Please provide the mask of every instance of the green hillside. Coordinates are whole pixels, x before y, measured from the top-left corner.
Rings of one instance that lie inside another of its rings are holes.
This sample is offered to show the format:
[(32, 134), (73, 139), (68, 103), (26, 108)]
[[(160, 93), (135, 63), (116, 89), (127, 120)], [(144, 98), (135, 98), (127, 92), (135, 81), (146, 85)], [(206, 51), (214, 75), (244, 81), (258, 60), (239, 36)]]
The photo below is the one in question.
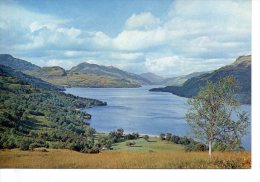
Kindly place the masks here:
[(181, 86), (169, 86), (162, 88), (156, 88), (149, 90), (152, 91), (170, 92), (172, 93), (179, 96), (185, 97), (189, 97), (196, 96), (198, 93), (201, 87), (205, 86), (208, 80), (209, 81), (216, 82), (220, 79), (227, 76), (232, 76), (236, 80), (237, 86), (236, 95), (240, 102), (244, 104), (250, 104), (251, 102), (251, 56), (240, 56), (234, 63), (220, 68), (210, 73), (206, 73), (196, 77), (193, 77), (189, 79)]
[(82, 98), (56, 91), (50, 90), (33, 85), (19, 78), (4, 71), (0, 71), (0, 142), (0, 148), (16, 148), (18, 147), (24, 150), (37, 147), (64, 148), (75, 150), (83, 150), (86, 152), (90, 152), (94, 150), (94, 136), (95, 130), (86, 124), (86, 120), (90, 119), (90, 115), (79, 110), (81, 108), (96, 106), (106, 105), (106, 103), (93, 99), (88, 99)]

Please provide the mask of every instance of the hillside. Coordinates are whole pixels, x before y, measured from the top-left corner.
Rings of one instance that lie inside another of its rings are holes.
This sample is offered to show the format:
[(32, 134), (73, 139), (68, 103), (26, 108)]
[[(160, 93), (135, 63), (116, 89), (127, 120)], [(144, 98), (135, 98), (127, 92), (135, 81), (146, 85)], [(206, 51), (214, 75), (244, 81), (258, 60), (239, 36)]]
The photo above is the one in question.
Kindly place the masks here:
[(201, 75), (207, 72), (195, 72), (187, 75), (185, 75), (171, 78), (167, 78), (162, 81), (161, 83), (162, 85), (171, 86), (182, 86), (185, 82), (186, 81), (191, 78), (194, 77)]
[(0, 90), (1, 94), (0, 99), (0, 149), (5, 149), (18, 148), (25, 150), (41, 147), (52, 148), (65, 148), (78, 151), (90, 152), (94, 150), (93, 134), (95, 133), (95, 130), (86, 124), (85, 120), (92, 118), (89, 114), (79, 111), (80, 108), (86, 108), (96, 106), (106, 105), (106, 103), (93, 99), (82, 98), (60, 92), (47, 89), (37, 85), (33, 85), (21, 79), (19, 73), (18, 76), (5, 71), (1, 71), (0, 78)]
[(69, 72), (73, 72), (87, 74), (94, 74), (100, 76), (109, 76), (127, 80), (131, 81), (133, 83), (141, 85), (146, 84), (151, 84), (150, 81), (147, 80), (138, 75), (124, 71), (112, 66), (104, 66), (95, 64), (91, 64), (84, 62), (86, 63), (82, 63), (72, 68)]
[(165, 78), (162, 77), (153, 73), (147, 72), (148, 73), (143, 73), (138, 76), (140, 76), (145, 79), (151, 82), (151, 84), (161, 84), (164, 80)]
[(20, 80), (24, 82), (29, 83), (34, 86), (44, 89), (53, 90), (58, 90), (60, 91), (65, 90), (61, 87), (59, 87), (52, 84), (46, 82), (42, 80), (29, 75), (27, 75), (19, 71), (17, 71), (10, 67), (6, 66), (0, 64), (0, 76), (7, 75), (14, 77), (15, 77)]
[(29, 71), (36, 70), (40, 69), (40, 67), (35, 65), (31, 63), (21, 59), (15, 58), (12, 56), (8, 54), (0, 54), (0, 64), (3, 65), (8, 66), (16, 70), (21, 71)]
[(39, 78), (54, 85), (72, 87), (101, 87), (108, 88), (106, 87), (123, 88), (134, 88), (139, 87), (143, 84), (150, 84), (150, 82), (143, 78), (138, 75), (126, 72), (117, 68), (110, 66), (103, 66), (94, 64), (82, 63), (74, 67), (70, 70), (65, 70), (59, 66), (47, 67), (42, 67), (42, 68), (24, 60), (19, 59), (7, 54), (0, 54), (0, 64), (11, 67), (16, 70), (21, 71), (26, 74)]
[(83, 87), (104, 88), (111, 87), (116, 88), (127, 88), (140, 87), (140, 85), (132, 82), (128, 80), (119, 78), (117, 77), (101, 75), (91, 74), (80, 73), (71, 71), (66, 71), (62, 68), (57, 66), (53, 67), (44, 67), (39, 70), (35, 71), (26, 71), (27, 74), (40, 78), (45, 81), (53, 84), (68, 87)]
[(228, 76), (233, 76), (239, 88), (240, 89), (236, 91), (236, 95), (240, 102), (244, 104), (250, 104), (251, 102), (251, 55), (247, 56), (239, 56), (234, 63), (220, 68), (210, 73), (206, 73), (196, 77), (193, 77), (189, 79), (181, 86), (169, 86), (162, 88), (156, 88), (149, 90), (152, 91), (170, 92), (172, 93), (179, 96), (185, 97), (189, 97), (196, 96), (198, 93), (201, 87), (205, 86), (206, 82), (209, 81), (216, 82), (221, 78)]

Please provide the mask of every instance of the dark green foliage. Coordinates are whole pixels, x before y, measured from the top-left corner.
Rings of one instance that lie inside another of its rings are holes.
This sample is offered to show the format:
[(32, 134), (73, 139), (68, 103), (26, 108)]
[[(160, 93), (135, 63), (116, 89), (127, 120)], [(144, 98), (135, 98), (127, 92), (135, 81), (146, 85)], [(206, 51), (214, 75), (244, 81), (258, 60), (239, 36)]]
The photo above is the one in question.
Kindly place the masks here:
[(185, 146), (185, 151), (189, 152), (194, 151), (206, 151), (207, 150), (207, 146), (205, 144), (196, 142), (193, 142)]
[(133, 141), (127, 141), (126, 144), (126, 146), (131, 147), (135, 145), (136, 143)]
[(165, 140), (165, 136), (167, 136), (163, 133), (162, 133), (159, 135), (160, 139), (161, 140)]
[(124, 135), (124, 139), (129, 140), (134, 140), (139, 138), (139, 133), (135, 133), (135, 132), (131, 134), (128, 134)]
[(76, 150), (83, 152), (92, 152), (92, 148), (96, 152), (97, 150), (95, 145), (88, 142), (93, 140), (94, 135), (96, 131), (85, 123), (86, 119), (90, 118), (89, 114), (79, 111), (79, 108), (84, 108), (99, 105), (104, 105), (106, 104), (98, 100), (82, 98), (60, 92), (40, 88), (25, 82), (13, 76), (8, 75), (4, 72), (0, 72), (1, 93), (0, 98), (0, 148), (15, 148), (19, 147), (23, 150), (32, 150), (37, 147), (54, 148), (74, 148)]
[(173, 135), (172, 134), (171, 141), (172, 142), (176, 144), (179, 144), (180, 138), (179, 136)]
[(165, 139), (166, 141), (170, 141), (172, 136), (172, 134), (171, 133), (167, 133)]
[(181, 137), (178, 143), (184, 145), (189, 145), (193, 140), (185, 136), (183, 137)]
[(111, 149), (113, 143), (111, 139), (108, 137), (100, 137), (98, 140), (98, 144), (99, 144), (101, 149)]
[(143, 138), (144, 140), (149, 141), (149, 136), (148, 135), (144, 135)]
[(121, 127), (120, 129), (118, 129), (115, 131), (110, 132), (109, 135), (110, 140), (114, 143), (116, 143), (123, 139), (124, 131)]

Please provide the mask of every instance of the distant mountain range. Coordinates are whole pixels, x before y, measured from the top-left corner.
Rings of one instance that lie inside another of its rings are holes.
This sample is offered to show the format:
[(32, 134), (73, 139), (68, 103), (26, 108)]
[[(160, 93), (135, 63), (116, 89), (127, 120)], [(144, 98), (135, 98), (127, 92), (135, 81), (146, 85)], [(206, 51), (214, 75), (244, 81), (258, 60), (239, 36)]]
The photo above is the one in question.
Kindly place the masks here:
[(185, 83), (184, 82), (193, 77), (195, 77), (203, 74), (207, 72), (196, 72), (186, 75), (176, 77), (170, 78), (168, 78), (164, 79), (161, 83), (162, 85), (173, 86), (181, 86)]
[(40, 67), (21, 59), (15, 58), (7, 54), (0, 54), (0, 71), (9, 73), (11, 75), (18, 77), (26, 82), (46, 88), (57, 90), (61, 89), (63, 86), (68, 87), (101, 87), (105, 88), (109, 87), (118, 88), (132, 88), (139, 87), (142, 85), (170, 85), (165, 87), (151, 89), (151, 91), (155, 91), (170, 92), (177, 95), (185, 97), (191, 97), (197, 95), (201, 87), (205, 85), (208, 80), (215, 82), (221, 78), (230, 75), (235, 78), (240, 89), (237, 93), (237, 96), (242, 103), (251, 103), (251, 56), (240, 56), (233, 64), (225, 66), (211, 72), (199, 72), (172, 78), (164, 78), (152, 73), (144, 73), (139, 75), (127, 72), (111, 66), (105, 66), (87, 63), (82, 63), (68, 70), (66, 70), (58, 66), (48, 67)]
[(10, 55), (6, 54), (0, 54), (0, 64), (11, 67), (16, 70), (21, 71), (26, 74), (36, 77), (53, 84), (61, 86), (72, 87), (112, 87), (119, 88), (123, 87), (124, 88), (139, 87), (143, 85), (151, 84), (151, 82), (140, 76), (136, 74), (130, 73), (111, 66), (103, 66), (95, 64), (83, 63), (76, 66), (69, 70), (65, 70), (59, 66), (49, 67), (40, 67), (21, 59), (15, 58)]
[(160, 76), (153, 73), (147, 72), (148, 73), (143, 73), (138, 76), (140, 76), (145, 79), (147, 80), (152, 84), (157, 85), (155, 84), (160, 85), (164, 82), (165, 78)]
[(205, 86), (206, 82), (209, 81), (216, 82), (220, 79), (229, 75), (234, 77), (239, 88), (240, 89), (236, 92), (236, 96), (240, 101), (241, 103), (246, 104), (250, 104), (251, 102), (251, 55), (247, 55), (249, 56), (239, 56), (234, 63), (220, 68), (212, 72), (193, 77), (189, 79), (181, 86), (169, 86), (162, 88), (154, 88), (149, 91), (169, 92), (179, 96), (186, 97), (192, 97), (197, 95), (201, 87)]

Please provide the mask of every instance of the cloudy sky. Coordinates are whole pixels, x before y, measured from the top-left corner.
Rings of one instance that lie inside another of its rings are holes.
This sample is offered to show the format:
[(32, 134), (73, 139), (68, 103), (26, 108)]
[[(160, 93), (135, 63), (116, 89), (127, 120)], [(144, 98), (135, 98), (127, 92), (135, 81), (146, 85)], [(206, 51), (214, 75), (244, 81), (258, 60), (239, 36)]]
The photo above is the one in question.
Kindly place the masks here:
[(198, 71), (212, 70), (233, 62), (240, 55), (251, 54), (251, 1), (247, 0), (123, 0), (45, 0), (0, 0), (0, 53), (9, 53), (16, 57), (24, 59), (40, 66), (51, 66), (58, 65), (68, 69), (84, 61), (104, 65), (112, 65), (127, 71), (138, 73), (151, 72), (164, 76), (176, 76)]

